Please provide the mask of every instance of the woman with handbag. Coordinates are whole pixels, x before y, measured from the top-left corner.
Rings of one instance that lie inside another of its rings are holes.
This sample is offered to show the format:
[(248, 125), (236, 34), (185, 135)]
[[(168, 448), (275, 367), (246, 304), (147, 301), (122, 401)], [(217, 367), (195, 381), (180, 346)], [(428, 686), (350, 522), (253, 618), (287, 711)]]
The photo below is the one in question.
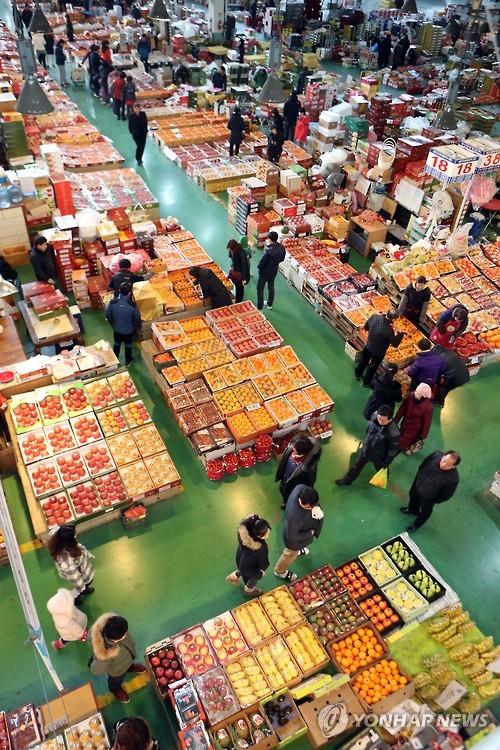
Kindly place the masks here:
[(227, 248), (229, 256), (231, 260), (231, 269), (227, 277), (233, 282), (235, 288), (235, 302), (237, 303), (242, 301), (244, 297), (244, 286), (250, 281), (250, 268), (248, 256), (240, 243), (233, 239), (228, 242)]

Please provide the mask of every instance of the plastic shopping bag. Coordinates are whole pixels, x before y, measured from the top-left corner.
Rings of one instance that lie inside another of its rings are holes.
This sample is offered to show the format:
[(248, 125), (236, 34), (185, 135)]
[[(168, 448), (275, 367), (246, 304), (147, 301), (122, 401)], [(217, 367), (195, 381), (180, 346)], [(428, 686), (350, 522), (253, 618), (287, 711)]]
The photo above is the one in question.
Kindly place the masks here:
[(375, 474), (370, 480), (370, 484), (376, 487), (383, 489), (387, 489), (388, 473), (388, 468), (383, 468), (378, 471)]

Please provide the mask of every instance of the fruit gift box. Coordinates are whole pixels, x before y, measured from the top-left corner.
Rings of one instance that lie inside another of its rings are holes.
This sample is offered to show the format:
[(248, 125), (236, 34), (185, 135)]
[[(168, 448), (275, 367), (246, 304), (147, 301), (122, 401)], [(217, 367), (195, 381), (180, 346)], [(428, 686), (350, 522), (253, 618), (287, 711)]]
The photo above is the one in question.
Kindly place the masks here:
[(280, 396), (276, 398), (271, 399), (265, 403), (265, 407), (269, 412), (280, 428), (283, 428), (291, 425), (299, 421), (299, 416), (295, 410), (291, 405), (286, 398)]
[(298, 415), (300, 421), (311, 416), (314, 412), (315, 408), (302, 390), (298, 390), (287, 393), (286, 398), (287, 401)]
[(232, 611), (233, 616), (249, 646), (253, 647), (261, 643), (276, 634), (276, 630), (269, 619), (263, 607), (259, 601), (255, 600), (244, 604), (238, 607)]
[[(63, 735), (57, 735), (45, 740), (38, 744), (33, 747), (32, 750), (65, 750), (66, 748)], [(3, 750), (7, 750), (6, 748)]]
[(82, 381), (74, 381), (70, 383), (61, 385), (60, 389), (66, 412), (69, 417), (75, 417), (85, 413), (92, 411), (92, 407), (88, 398)]
[(302, 578), (289, 585), (289, 591), (303, 612), (309, 612), (323, 604), (324, 601), (313, 583), (310, 574)]
[(323, 600), (327, 602), (345, 591), (345, 587), (336, 574), (334, 569), (331, 565), (327, 564), (312, 572), (310, 575), (312, 581), (315, 589), (320, 595)]
[(330, 662), (329, 656), (321, 644), (317, 636), (308, 624), (304, 623), (293, 628), (283, 635), (284, 640), (301, 671), (306, 678), (324, 667)]
[(105, 509), (118, 504), (128, 501), (128, 495), (117, 471), (112, 471), (102, 476), (99, 476), (94, 479), (94, 486), (96, 490), (99, 501)]
[(41, 418), (34, 392), (30, 393), (13, 396), (10, 402), (10, 410), (14, 423), (16, 433), (21, 434), (42, 426)]
[(415, 569), (406, 576), (412, 585), (430, 604), (446, 594), (446, 588), (431, 575), (426, 569), (419, 565)]
[(70, 523), (75, 517), (74, 513), (68, 501), (66, 493), (62, 491), (40, 500), (40, 504), (46, 519), (49, 530), (59, 525)]
[(107, 445), (115, 462), (116, 466), (120, 466), (137, 461), (141, 458), (139, 449), (136, 444), (132, 432), (124, 432), (107, 438)]
[(115, 398), (108, 382), (106, 378), (101, 378), (103, 379), (96, 380), (86, 384), (85, 388), (92, 407), (97, 410), (104, 409), (115, 404)]
[(108, 383), (117, 402), (127, 401), (138, 396), (138, 392), (128, 372), (120, 372), (107, 378)]
[(181, 480), (176, 468), (168, 452), (164, 451), (155, 455), (144, 458), (144, 463), (154, 486), (157, 491), (162, 491), (168, 488), (180, 485)]
[(211, 670), (216, 666), (218, 666), (218, 662), (207, 635), (200, 624), (182, 632), (172, 637), (172, 642), (179, 657), (185, 673), (188, 678), (200, 675)]
[(348, 592), (344, 592), (334, 599), (330, 601), (329, 606), (338, 624), (342, 634), (346, 634), (352, 631), (365, 622), (366, 618), (364, 614)]
[(94, 485), (91, 481), (86, 481), (75, 485), (68, 489), (68, 494), (76, 518), (81, 518), (92, 515), (102, 510), (97, 491)]
[(55, 459), (62, 481), (65, 486), (70, 486), (90, 477), (86, 467), (85, 462), (79, 449), (74, 450), (55, 455)]
[(401, 577), (393, 581), (382, 588), (382, 592), (403, 619), (405, 623), (409, 622), (417, 618), (424, 613), (429, 608), (429, 603), (406, 579)]
[(230, 416), (242, 411), (243, 407), (238, 398), (233, 388), (226, 388), (218, 391), (214, 395), (215, 401), (224, 416)]
[(110, 746), (105, 727), (101, 714), (98, 713), (64, 730), (65, 737), (68, 748), (77, 748), (79, 746), (88, 750), (107, 750)]
[(27, 466), (27, 470), (35, 496), (40, 497), (60, 491), (63, 487), (59, 472), (54, 458), (51, 457)]
[(302, 674), (290, 651), (281, 636), (277, 636), (269, 640), (254, 649), (254, 653), (270, 685), (273, 690), (278, 690), (284, 687), (291, 687), (302, 681)]
[(106, 437), (120, 433), (128, 430), (127, 423), (119, 406), (115, 406), (98, 412), (97, 415), (100, 427)]
[(338, 622), (328, 604), (324, 604), (318, 609), (308, 615), (307, 619), (313, 631), (317, 636), (322, 645), (326, 646), (343, 634), (343, 629)]
[(39, 460), (50, 456), (52, 452), (44, 432), (42, 428), (39, 428), (18, 436), (18, 444), (25, 464), (29, 464)]
[(162, 698), (167, 696), (170, 685), (184, 678), (184, 673), (178, 657), (170, 640), (165, 640), (149, 647), (146, 651), (146, 662), (149, 667), (153, 680), (153, 685)]
[(220, 615), (203, 623), (203, 626), (218, 659), (221, 664), (225, 664), (248, 649), (247, 645), (234, 619), (230, 612), (225, 612)]
[(253, 750), (270, 750), (278, 745), (278, 740), (272, 729), (269, 721), (261, 711), (256, 709), (251, 709), (246, 712), (241, 711), (225, 722), (221, 722), (208, 732), (215, 750), (239, 750), (243, 748), (253, 748)]
[(382, 593), (377, 593), (368, 597), (358, 604), (365, 615), (373, 624), (379, 633), (383, 635), (399, 627), (403, 624), (401, 618), (397, 612), (392, 608), (390, 604)]
[(377, 587), (374, 581), (361, 564), (357, 560), (353, 560), (336, 569), (336, 573), (340, 581), (355, 600), (358, 600), (376, 591)]
[(353, 632), (348, 635), (344, 636), (328, 646), (334, 666), (340, 671), (348, 674), (352, 676), (362, 669), (374, 663), (387, 654), (387, 648), (381, 637), (370, 623), (358, 628)]
[(44, 432), (52, 453), (55, 454), (70, 450), (78, 447), (73, 431), (69, 422), (67, 420), (44, 428)]
[(281, 586), (261, 596), (259, 600), (264, 608), (274, 626), (279, 633), (303, 621), (304, 617), (298, 605), (286, 586)]
[(257, 435), (256, 430), (254, 425), (245, 412), (240, 412), (227, 418), (227, 425), (236, 442), (242, 444), (253, 441)]
[(141, 399), (137, 399), (122, 405), (121, 409), (124, 416), (130, 429), (142, 426), (147, 423), (151, 422), (151, 418), (142, 400)]
[(79, 446), (83, 446), (103, 438), (103, 434), (96, 416), (93, 412), (70, 419), (70, 423)]
[(253, 382), (260, 395), (259, 401), (264, 401), (280, 395), (280, 389), (275, 379), (276, 373), (272, 374), (265, 374), (259, 375), (253, 378)]
[(303, 364), (299, 362), (299, 363), (287, 369), (290, 375), (300, 388), (315, 384), (315, 379)]
[(414, 685), (410, 678), (402, 670), (398, 663), (391, 659), (382, 659), (377, 663), (362, 670), (351, 681), (352, 688), (360, 700), (367, 713), (383, 715), (405, 700), (412, 697), (414, 693)]
[(59, 387), (52, 385), (42, 388), (36, 389), (35, 393), (39, 408), (43, 424), (50, 425), (67, 419), (65, 408), (65, 403), (61, 394)]
[(153, 494), (156, 489), (143, 461), (141, 460), (132, 463), (118, 467), (119, 474), (127, 493), (131, 500), (141, 499), (147, 495)]
[(200, 675), (196, 676), (193, 680), (195, 687), (204, 709), (209, 723), (213, 725), (225, 719), (239, 710), (239, 705), (232, 690), (227, 677), (222, 667), (218, 667)]
[(397, 567), (400, 572), (406, 575), (414, 570), (417, 566), (418, 560), (412, 551), (407, 546), (400, 537), (396, 537), (388, 542), (382, 545), (383, 549), (392, 561)]
[(246, 414), (254, 426), (257, 433), (260, 434), (266, 434), (274, 432), (277, 428), (277, 423), (274, 421), (269, 412), (262, 404), (258, 406), (250, 407), (246, 407)]
[(317, 384), (310, 385), (304, 389), (304, 393), (312, 403), (318, 413), (327, 413), (333, 409), (335, 403), (322, 387)]
[(399, 576), (399, 571), (394, 563), (390, 559), (380, 546), (359, 555), (359, 560), (365, 567), (377, 585), (382, 586)]
[(27, 704), (7, 713), (6, 716), (6, 725), (12, 750), (24, 750), (41, 741), (42, 738), (37, 718), (38, 712), (33, 704)]
[(102, 440), (81, 448), (81, 453), (84, 459), (88, 472), (91, 477), (96, 477), (114, 469), (115, 465), (105, 440)]
[(232, 688), (242, 708), (254, 705), (261, 699), (270, 695), (272, 691), (261, 666), (252, 652), (247, 652), (226, 665), (225, 670)]
[(159, 432), (154, 424), (149, 424), (133, 431), (133, 437), (142, 457), (151, 456), (166, 450), (165, 444)]
[(303, 735), (307, 734), (307, 727), (293, 699), (288, 690), (284, 690), (277, 693), (268, 700), (261, 703), (262, 708), (279, 740), (279, 744), (285, 745)]

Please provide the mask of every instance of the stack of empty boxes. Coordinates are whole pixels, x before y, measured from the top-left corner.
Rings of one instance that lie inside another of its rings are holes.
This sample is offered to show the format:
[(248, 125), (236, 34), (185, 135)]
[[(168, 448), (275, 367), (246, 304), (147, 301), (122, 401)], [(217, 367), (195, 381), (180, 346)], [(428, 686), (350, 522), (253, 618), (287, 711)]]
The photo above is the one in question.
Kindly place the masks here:
[(87, 277), (84, 270), (76, 270), (72, 272), (72, 285), (76, 303), (80, 309), (91, 308)]
[(321, 154), (331, 150), (334, 145), (338, 131), (339, 116), (335, 113), (327, 110), (322, 112), (319, 118), (319, 126), (315, 129), (312, 143), (313, 149)]
[(250, 194), (246, 193), (247, 194), (238, 196), (236, 208), (236, 220), (235, 224), (236, 228), (240, 234), (245, 235), (247, 234), (247, 219), (250, 214), (258, 212), (260, 207), (258, 202), (254, 200)]
[(300, 192), (302, 188), (302, 181), (300, 176), (294, 171), (289, 169), (280, 171), (280, 193), (289, 196), (294, 193)]
[(107, 220), (97, 225), (97, 233), (108, 255), (120, 253), (120, 248), (119, 233), (117, 228), (113, 221)]
[(12, 265), (23, 265), (28, 263), (28, 252), (30, 247), (30, 243), (24, 215), (22, 208), (16, 206), (0, 210), (0, 251), (5, 260)]
[(280, 175), (279, 168), (268, 161), (264, 160), (260, 160), (256, 166), (256, 177), (266, 183), (264, 205), (268, 207), (272, 206), (273, 202), (277, 198)]
[(63, 291), (68, 292), (72, 290), (73, 255), (72, 254), (73, 240), (71, 230), (67, 231), (61, 231), (55, 228), (47, 231), (44, 235), (53, 246), (55, 252), (59, 283)]

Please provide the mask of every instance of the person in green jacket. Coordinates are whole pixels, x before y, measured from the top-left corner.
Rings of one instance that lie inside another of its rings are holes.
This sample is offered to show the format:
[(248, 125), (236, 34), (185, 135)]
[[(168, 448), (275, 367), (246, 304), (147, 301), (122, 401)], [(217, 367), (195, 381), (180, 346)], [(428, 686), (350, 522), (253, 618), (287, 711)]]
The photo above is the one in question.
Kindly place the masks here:
[(127, 672), (142, 673), (146, 671), (146, 667), (142, 664), (135, 662), (136, 654), (136, 647), (134, 639), (129, 632), (127, 620), (121, 616), (114, 613), (105, 613), (96, 620), (91, 630), (92, 658), (90, 662), (90, 670), (93, 675), (108, 675), (108, 688), (121, 703), (130, 703), (130, 698), (122, 684)]

